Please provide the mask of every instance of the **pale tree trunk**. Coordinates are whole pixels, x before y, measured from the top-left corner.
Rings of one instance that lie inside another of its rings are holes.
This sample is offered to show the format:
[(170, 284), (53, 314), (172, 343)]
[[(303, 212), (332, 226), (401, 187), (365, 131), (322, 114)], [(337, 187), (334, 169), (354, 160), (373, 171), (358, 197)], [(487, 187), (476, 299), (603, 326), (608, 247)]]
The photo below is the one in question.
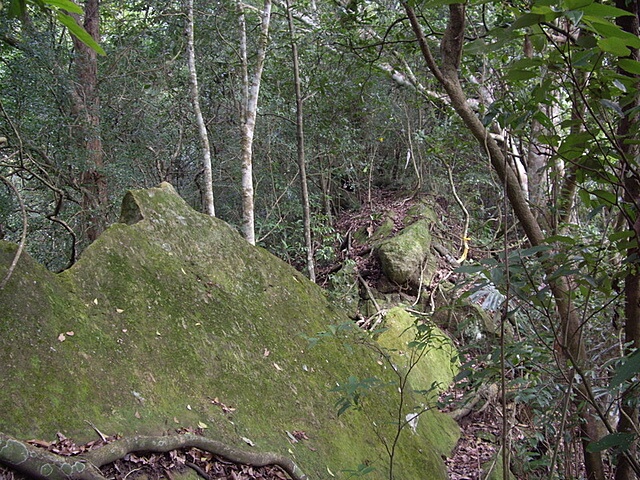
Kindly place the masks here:
[(264, 6), (261, 16), (261, 25), (255, 65), (251, 77), (249, 73), (245, 10), (245, 6), (242, 0), (236, 0), (239, 16), (240, 36), (240, 52), (243, 74), (243, 107), (241, 123), (242, 191), (242, 231), (245, 238), (250, 244), (255, 245), (254, 195), (252, 165), (253, 157), (253, 144), (261, 79), (266, 55), (271, 12), (271, 0), (264, 0)]
[(316, 282), (314, 255), (311, 227), (311, 218), (309, 197), (306, 170), (306, 165), (304, 141), (304, 129), (303, 102), (299, 69), (299, 60), (297, 48), (296, 32), (291, 9), (290, 1), (286, 0), (286, 4), (287, 16), (291, 41), (293, 69), (296, 101), (296, 118), (297, 156), (300, 176), (305, 243), (307, 256), (307, 269), (310, 280)]
[[(98, 82), (97, 71), (97, 52), (72, 35), (74, 49), (76, 53), (74, 64), (76, 79), (71, 96), (71, 112), (78, 122), (74, 133), (83, 156), (84, 164), (81, 169), (80, 181), (81, 185), (85, 238), (93, 242), (102, 232), (106, 225), (106, 207), (108, 203), (107, 182), (104, 170), (104, 160), (100, 129), (100, 104), (97, 89)], [(75, 14), (76, 21), (99, 43), (100, 37), (99, 0), (86, 0), (84, 6), (84, 19)]]
[(204, 201), (205, 212), (211, 216), (215, 216), (215, 211), (213, 189), (211, 150), (206, 125), (201, 111), (200, 100), (195, 58), (194, 25), (193, 0), (187, 0), (187, 56), (191, 89), (191, 99), (196, 118), (196, 121), (203, 151)]
[[(545, 235), (540, 225), (533, 214), (518, 182), (517, 175), (507, 161), (500, 147), (470, 107), (459, 79), (459, 69), (464, 39), (465, 21), (465, 6), (461, 4), (449, 4), (449, 18), (447, 28), (441, 42), (441, 51), (442, 59), (440, 67), (432, 54), (413, 8), (407, 0), (401, 0), (419, 44), (422, 54), (429, 69), (446, 91), (454, 108), (469, 130), (487, 153), (493, 168), (505, 187), (507, 196), (517, 218), (531, 245), (536, 246), (543, 244)], [(574, 374), (573, 365), (583, 369), (586, 361), (586, 354), (582, 340), (582, 324), (572, 303), (569, 282), (566, 277), (560, 277), (550, 282), (549, 286), (555, 300), (559, 324), (553, 327), (556, 332), (556, 344), (559, 355), (564, 364), (565, 374), (570, 375)], [(597, 440), (598, 422), (590, 406), (583, 401), (585, 393), (581, 387), (577, 389), (575, 406), (580, 417), (583, 451), (588, 480), (605, 480), (604, 471), (600, 452), (591, 452), (585, 447), (592, 441)], [(549, 274), (553, 274), (553, 265), (544, 265)]]
[[(640, 237), (640, 179), (637, 172), (637, 160), (640, 156), (640, 147), (632, 141), (637, 133), (637, 125), (640, 118), (638, 111), (640, 104), (639, 94), (636, 90), (635, 98), (624, 106), (624, 115), (619, 122), (617, 132), (618, 148), (623, 155), (623, 163), (624, 199), (627, 204), (633, 206), (627, 220), (629, 227), (635, 234), (636, 243)], [(627, 259), (636, 259), (629, 265), (625, 280), (625, 324), (624, 331), (627, 356), (640, 347), (640, 262), (638, 258), (640, 250), (636, 245), (627, 252)], [(622, 395), (619, 420), (617, 428), (619, 433), (636, 436), (639, 429), (638, 414), (638, 393), (628, 388)], [(637, 37), (640, 33), (640, 7), (638, 1), (615, 0), (616, 6), (633, 14), (632, 16), (620, 16), (617, 20), (618, 25), (625, 31)], [(615, 480), (630, 480), (638, 478), (634, 472), (633, 460), (637, 463), (638, 445), (634, 444), (626, 454), (618, 454)], [(633, 60), (640, 61), (640, 50), (633, 48), (630, 56)], [(619, 73), (634, 78), (637, 87), (639, 81), (639, 76), (621, 70)]]

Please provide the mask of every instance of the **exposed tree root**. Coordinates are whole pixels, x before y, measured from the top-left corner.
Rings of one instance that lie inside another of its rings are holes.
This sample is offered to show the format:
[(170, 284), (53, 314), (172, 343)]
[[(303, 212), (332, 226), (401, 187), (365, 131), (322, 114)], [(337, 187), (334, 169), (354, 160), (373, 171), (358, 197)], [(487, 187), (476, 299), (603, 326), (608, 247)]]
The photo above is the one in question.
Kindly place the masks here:
[(258, 453), (245, 451), (195, 434), (181, 434), (169, 436), (137, 436), (120, 439), (100, 447), (75, 456), (62, 456), (31, 445), (0, 432), (0, 462), (30, 477), (43, 480), (107, 480), (98, 468), (113, 462), (132, 452), (146, 452), (165, 453), (176, 449), (193, 447), (225, 458), (233, 462), (258, 467), (273, 465), (280, 467), (294, 480), (308, 480), (308, 478), (290, 458), (273, 453)]

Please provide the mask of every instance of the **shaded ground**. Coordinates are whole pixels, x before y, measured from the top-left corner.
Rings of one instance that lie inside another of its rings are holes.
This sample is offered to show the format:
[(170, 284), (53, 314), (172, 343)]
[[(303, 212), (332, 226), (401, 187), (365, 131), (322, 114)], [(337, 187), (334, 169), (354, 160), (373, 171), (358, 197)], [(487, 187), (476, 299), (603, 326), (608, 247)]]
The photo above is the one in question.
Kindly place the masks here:
[[(373, 287), (382, 275), (379, 263), (372, 251), (372, 246), (370, 242), (358, 240), (354, 233), (365, 231), (370, 237), (385, 219), (392, 219), (394, 224), (392, 232), (396, 233), (406, 226), (402, 223), (408, 211), (422, 199), (410, 194), (373, 190), (370, 203), (364, 202), (361, 208), (356, 211), (346, 211), (337, 219), (335, 227), (344, 240), (340, 246), (338, 256), (339, 264), (330, 265), (323, 270), (320, 277), (324, 279), (330, 273), (339, 269), (341, 263), (348, 258), (355, 262), (358, 273)], [(472, 411), (459, 421), (461, 429), (461, 437), (450, 458), (445, 459), (450, 480), (473, 480), (480, 479), (482, 475), (482, 465), (492, 461), (497, 454), (496, 441), (500, 436), (502, 419), (499, 415), (497, 406), (490, 403), (494, 401), (490, 399), (488, 404), (479, 411)], [(441, 222), (431, 233), (434, 239), (443, 245), (451, 245), (456, 255), (455, 247), (460, 247), (460, 240), (463, 235), (462, 220), (458, 212), (443, 198), (434, 198), (428, 202), (434, 209)], [(447, 394), (449, 405), (447, 410), (453, 410), (462, 403), (465, 391), (454, 386)], [(446, 278), (451, 274), (452, 266), (438, 255), (438, 274), (435, 278)], [(475, 251), (471, 248), (470, 256), (483, 256), (483, 252)], [(455, 332), (450, 332), (453, 339)]]

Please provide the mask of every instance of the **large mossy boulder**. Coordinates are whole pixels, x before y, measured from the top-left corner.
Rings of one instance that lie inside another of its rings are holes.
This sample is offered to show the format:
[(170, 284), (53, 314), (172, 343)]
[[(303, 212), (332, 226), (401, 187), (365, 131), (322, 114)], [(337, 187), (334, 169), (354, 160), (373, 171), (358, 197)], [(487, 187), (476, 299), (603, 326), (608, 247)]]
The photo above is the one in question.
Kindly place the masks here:
[[(108, 434), (162, 434), (180, 427), (202, 427), (206, 435), (234, 446), (289, 455), (313, 478), (347, 477), (343, 470), (371, 464), (377, 470), (367, 478), (388, 478), (388, 457), (379, 438), (392, 438), (399, 399), (396, 388), (377, 391), (365, 408), (337, 415), (338, 394), (331, 390), (351, 378), (379, 378), (383, 384), (395, 378), (364, 341), (353, 342), (331, 326), (348, 324), (348, 318), (328, 302), (322, 290), (289, 266), (262, 249), (251, 246), (224, 222), (192, 211), (167, 183), (157, 188), (133, 191), (124, 198), (121, 222), (113, 225), (85, 251), (77, 265), (60, 274), (52, 274), (24, 253), (0, 297), (0, 431), (21, 438), (53, 438), (57, 431), (82, 442), (96, 437), (91, 425)], [(456, 431), (446, 417), (434, 413), (414, 431), (401, 435), (395, 466), (396, 478), (415, 479), (447, 478), (441, 456), (452, 446), (432, 437), (434, 431), (446, 429), (454, 436)], [(15, 245), (0, 241), (0, 278), (4, 278), (17, 249)], [(303, 431), (308, 439), (292, 444), (293, 431)], [(323, 339), (313, 346), (309, 338)], [(318, 332), (339, 332), (318, 337)], [(408, 397), (407, 408), (417, 400)]]

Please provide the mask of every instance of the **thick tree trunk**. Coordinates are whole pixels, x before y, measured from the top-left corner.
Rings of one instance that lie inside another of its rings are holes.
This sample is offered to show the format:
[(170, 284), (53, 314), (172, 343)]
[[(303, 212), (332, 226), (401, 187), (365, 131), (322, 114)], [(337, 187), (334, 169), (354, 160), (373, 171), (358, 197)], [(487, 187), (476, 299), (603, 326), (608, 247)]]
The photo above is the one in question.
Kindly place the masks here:
[[(625, 114), (619, 122), (616, 136), (619, 150), (624, 154), (622, 159), (625, 203), (634, 206), (628, 218), (628, 226), (635, 234), (636, 242), (640, 237), (640, 180), (637, 173), (637, 160), (640, 156), (640, 149), (638, 145), (628, 141), (634, 139), (640, 117), (638, 110), (640, 103), (640, 94), (636, 91), (634, 100), (626, 104), (624, 108)], [(627, 259), (636, 259), (628, 265), (624, 288), (625, 302), (625, 321), (624, 330), (627, 349), (625, 353), (629, 354), (640, 347), (640, 262), (638, 258), (640, 250), (636, 245), (627, 251)], [(619, 433), (637, 435), (638, 429), (638, 392), (628, 389), (623, 393), (620, 403), (620, 414), (617, 429)], [(618, 24), (623, 30), (636, 36), (640, 36), (640, 8), (638, 0), (616, 0), (616, 6), (633, 14), (632, 16), (622, 16), (617, 19)], [(637, 458), (638, 448), (636, 443), (625, 453), (618, 454), (615, 480), (631, 480), (637, 478), (631, 460)], [(632, 48), (631, 58), (640, 62), (640, 51)], [(640, 77), (621, 70), (620, 74), (636, 78), (636, 86)]]
[[(517, 175), (504, 157), (502, 150), (470, 107), (459, 79), (459, 70), (464, 39), (465, 21), (465, 6), (461, 4), (449, 4), (449, 21), (441, 43), (442, 62), (440, 67), (432, 54), (414, 11), (407, 0), (401, 0), (419, 43), (423, 56), (428, 67), (447, 92), (452, 105), (467, 127), (487, 153), (493, 168), (498, 175), (506, 190), (506, 194), (518, 220), (532, 246), (543, 245), (545, 235), (529, 206), (528, 202), (519, 185)], [(559, 323), (556, 327), (556, 341), (559, 353), (567, 373), (572, 371), (571, 365), (584, 366), (586, 356), (582, 341), (582, 324), (572, 304), (568, 279), (563, 276), (551, 282), (549, 286), (555, 300)], [(577, 391), (576, 405), (583, 427), (583, 451), (588, 480), (605, 480), (604, 471), (600, 452), (590, 452), (586, 447), (589, 442), (597, 439), (598, 421), (588, 408), (584, 408), (582, 392)], [(548, 265), (544, 267), (552, 274), (554, 266)]]
[(243, 0), (237, 0), (241, 36), (240, 43), (240, 50), (243, 74), (243, 90), (244, 94), (241, 130), (242, 199), (242, 231), (245, 238), (250, 244), (255, 245), (254, 195), (252, 166), (253, 158), (253, 144), (261, 79), (265, 61), (271, 12), (271, 0), (264, 0), (264, 6), (261, 17), (261, 26), (255, 65), (253, 73), (249, 77), (249, 70), (247, 52), (246, 23)]
[[(100, 128), (100, 104), (97, 89), (98, 84), (97, 69), (97, 52), (85, 44), (76, 37), (72, 35), (74, 48), (76, 53), (75, 60), (76, 80), (71, 105), (72, 114), (77, 120), (77, 126), (75, 132), (80, 150), (84, 155), (80, 178), (82, 191), (82, 206), (84, 211), (85, 225), (85, 236), (90, 241), (95, 240), (105, 228), (106, 222), (106, 215), (105, 208), (108, 203), (107, 181), (104, 171), (104, 160)], [(86, 0), (84, 6), (84, 14), (83, 27), (97, 43), (100, 39), (99, 26), (99, 0)], [(80, 22), (80, 18), (76, 16), (76, 21)]]
[(303, 102), (299, 69), (299, 60), (297, 47), (296, 32), (291, 9), (290, 1), (286, 0), (286, 5), (288, 23), (291, 40), (292, 56), (296, 104), (296, 125), (297, 155), (300, 177), (305, 242), (307, 257), (307, 269), (310, 280), (316, 282), (314, 255), (312, 239), (310, 206), (307, 177), (306, 172), (306, 164), (304, 140), (304, 127)]
[(201, 110), (199, 90), (195, 59), (194, 23), (193, 6), (193, 0), (187, 0), (187, 56), (191, 89), (191, 99), (196, 118), (197, 125), (203, 151), (204, 197), (203, 201), (206, 213), (211, 216), (215, 216), (212, 170), (211, 151), (207, 130)]

